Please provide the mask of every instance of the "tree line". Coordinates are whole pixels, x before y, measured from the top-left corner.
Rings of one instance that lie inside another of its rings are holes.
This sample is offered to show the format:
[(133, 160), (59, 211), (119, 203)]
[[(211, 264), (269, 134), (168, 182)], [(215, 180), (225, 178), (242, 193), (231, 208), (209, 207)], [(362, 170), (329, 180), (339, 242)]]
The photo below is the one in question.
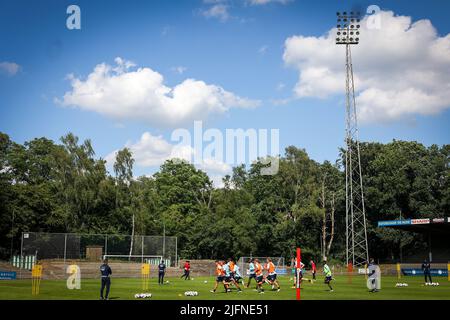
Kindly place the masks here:
[[(231, 174), (223, 178), (223, 187), (216, 189), (207, 174), (187, 162), (176, 159), (166, 160), (153, 176), (133, 177), (134, 160), (131, 151), (125, 147), (117, 153), (112, 173), (108, 172), (105, 159), (97, 158), (90, 140), (81, 141), (72, 133), (63, 136), (58, 143), (43, 137), (20, 144), (12, 141), (6, 133), (0, 133), (0, 259), (7, 259), (19, 249), (21, 233), (27, 231), (149, 235), (162, 234), (163, 222), (166, 228), (166, 234), (178, 237), (179, 253), (182, 258), (215, 258), (249, 256), (277, 256), (292, 257), (296, 246), (300, 245), (304, 256), (319, 259), (324, 256), (343, 261), (345, 257), (345, 177), (343, 165), (343, 149), (336, 161), (319, 163), (310, 158), (305, 150), (292, 146), (287, 147), (279, 162), (279, 172), (275, 175), (260, 175), (264, 161), (234, 167)], [(381, 260), (396, 260), (400, 254), (425, 246), (421, 236), (390, 229), (377, 228), (377, 221), (402, 218), (441, 217), (450, 213), (449, 163), (450, 145), (426, 147), (416, 141), (395, 141), (385, 144), (370, 142), (360, 143), (370, 254)]]

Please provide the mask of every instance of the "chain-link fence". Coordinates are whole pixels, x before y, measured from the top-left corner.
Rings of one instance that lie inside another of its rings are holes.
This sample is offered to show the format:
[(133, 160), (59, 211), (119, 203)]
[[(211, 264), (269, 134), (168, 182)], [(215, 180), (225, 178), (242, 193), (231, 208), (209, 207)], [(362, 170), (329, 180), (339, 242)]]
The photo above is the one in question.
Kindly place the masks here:
[(22, 234), (21, 247), (21, 256), (35, 256), (37, 260), (53, 259), (70, 260), (86, 260), (97, 261), (105, 256), (116, 259), (124, 259), (143, 260), (151, 256), (160, 257), (169, 262), (169, 266), (175, 266), (177, 262), (177, 237), (169, 236), (147, 236), (113, 235), (91, 234), (57, 233), (45, 233), (27, 232)]

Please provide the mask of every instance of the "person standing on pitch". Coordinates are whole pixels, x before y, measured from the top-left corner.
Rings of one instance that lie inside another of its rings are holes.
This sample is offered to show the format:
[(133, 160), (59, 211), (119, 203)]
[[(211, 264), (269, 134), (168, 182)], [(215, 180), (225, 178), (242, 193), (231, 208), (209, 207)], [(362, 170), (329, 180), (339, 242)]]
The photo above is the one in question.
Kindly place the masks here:
[(368, 279), (370, 286), (370, 292), (374, 293), (379, 291), (377, 287), (377, 277), (379, 276), (377, 273), (378, 267), (375, 263), (374, 259), (372, 258), (370, 258), (368, 269), (369, 274), (368, 275)]
[[(108, 260), (104, 258), (103, 263), (100, 267), (101, 277), (101, 282), (100, 299), (103, 300), (108, 300), (108, 299), (110, 288), (111, 283), (110, 276), (112, 274), (112, 270), (108, 264)], [(105, 296), (103, 294), (105, 287), (106, 291)]]
[(331, 287), (330, 283), (333, 279), (332, 280), (332, 275), (330, 267), (327, 265), (327, 261), (328, 260), (324, 259), (323, 273), (325, 274), (325, 278), (324, 283), (327, 284), (330, 290), (330, 292), (333, 292), (333, 288)]
[(427, 259), (425, 259), (422, 265), (422, 270), (424, 274), (425, 279), (425, 283), (427, 283), (428, 278), (429, 280), (429, 282), (432, 283), (431, 272), (431, 265)]
[(311, 259), (310, 263), (311, 265), (311, 269), (313, 280), (316, 280), (316, 271), (317, 273), (316, 265), (312, 259)]
[(292, 288), (296, 288), (297, 282), (297, 275), (299, 279), (299, 282), (300, 288), (302, 283), (303, 277), (303, 271), (305, 266), (303, 262), (300, 261), (300, 265), (298, 269), (297, 266), (297, 258), (294, 258), (293, 261), (294, 278), (294, 282)]
[(180, 277), (183, 278), (184, 276), (185, 280), (190, 280), (190, 262), (191, 261), (187, 260), (184, 265), (184, 274)]
[(163, 285), (164, 283), (164, 278), (165, 274), (166, 266), (163, 260), (161, 260), (158, 266), (158, 283), (159, 285)]

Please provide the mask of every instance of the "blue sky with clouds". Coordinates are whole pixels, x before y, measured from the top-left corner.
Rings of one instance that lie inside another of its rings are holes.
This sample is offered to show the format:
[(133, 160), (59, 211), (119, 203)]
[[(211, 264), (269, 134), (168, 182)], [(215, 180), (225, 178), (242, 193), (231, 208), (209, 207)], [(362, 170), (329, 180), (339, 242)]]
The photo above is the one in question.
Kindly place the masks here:
[[(98, 157), (106, 157), (127, 144), (137, 153), (136, 175), (153, 173), (172, 147), (170, 136), (174, 129), (182, 127), (191, 130), (195, 119), (204, 119), (204, 128), (280, 129), (280, 148), (292, 145), (304, 148), (316, 161), (335, 160), (344, 139), (344, 76), (344, 48), (337, 48), (327, 33), (335, 26), (336, 10), (355, 9), (364, 13), (370, 4), (378, 5), (382, 11), (380, 30), (363, 30), (360, 47), (354, 49), (354, 65), (358, 95), (357, 105), (361, 101), (360, 140), (388, 142), (393, 139), (416, 140), (428, 145), (449, 143), (450, 97), (450, 21), (447, 16), (450, 6), (449, 1), (323, 1), (277, 0), (103, 1), (5, 1), (0, 3), (0, 130), (19, 142), (42, 136), (57, 140), (69, 131), (83, 139), (91, 138)], [(66, 7), (76, 3), (81, 9), (81, 30), (67, 30), (66, 25)], [(223, 175), (228, 169), (211, 169), (211, 175)]]

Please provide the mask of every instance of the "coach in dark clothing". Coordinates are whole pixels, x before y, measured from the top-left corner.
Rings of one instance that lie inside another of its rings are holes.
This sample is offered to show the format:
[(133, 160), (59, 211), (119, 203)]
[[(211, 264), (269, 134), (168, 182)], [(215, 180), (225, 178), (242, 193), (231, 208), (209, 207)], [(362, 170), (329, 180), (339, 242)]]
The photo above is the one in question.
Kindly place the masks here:
[[(100, 268), (101, 276), (101, 282), (100, 299), (103, 300), (108, 300), (108, 297), (111, 283), (110, 276), (112, 273), (111, 269), (108, 264), (108, 260), (104, 259), (102, 264)], [(106, 291), (105, 296), (103, 294), (105, 287)]]
[(158, 283), (163, 286), (165, 273), (166, 267), (166, 266), (163, 260), (161, 260), (160, 264), (158, 266)]
[(425, 283), (427, 283), (427, 279), (429, 278), (429, 282), (431, 283), (432, 282), (431, 273), (431, 266), (427, 259), (423, 262), (422, 266), (422, 270), (424, 274), (425, 279)]

